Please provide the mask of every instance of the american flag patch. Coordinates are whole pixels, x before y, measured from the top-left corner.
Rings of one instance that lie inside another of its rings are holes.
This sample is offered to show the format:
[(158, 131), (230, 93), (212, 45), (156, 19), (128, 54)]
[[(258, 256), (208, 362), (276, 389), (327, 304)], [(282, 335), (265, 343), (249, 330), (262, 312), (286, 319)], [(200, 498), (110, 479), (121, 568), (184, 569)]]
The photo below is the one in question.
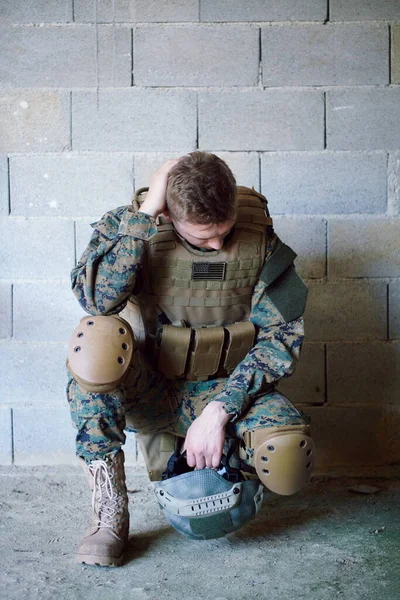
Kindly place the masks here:
[(193, 262), (192, 265), (192, 280), (217, 280), (222, 281), (225, 279), (226, 267), (226, 262), (218, 262), (211, 263), (205, 262)]

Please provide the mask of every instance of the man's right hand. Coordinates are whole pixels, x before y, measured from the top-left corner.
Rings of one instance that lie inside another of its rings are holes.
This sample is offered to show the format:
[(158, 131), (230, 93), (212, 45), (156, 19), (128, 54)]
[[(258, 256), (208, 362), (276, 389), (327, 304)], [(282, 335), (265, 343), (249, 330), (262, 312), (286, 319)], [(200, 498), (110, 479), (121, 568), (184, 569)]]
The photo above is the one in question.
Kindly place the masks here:
[(165, 211), (167, 207), (166, 204), (166, 192), (168, 179), (168, 175), (172, 168), (179, 162), (180, 158), (176, 159), (172, 159), (163, 164), (161, 168), (157, 170), (152, 177), (147, 195), (140, 207), (139, 212), (145, 213), (155, 218)]

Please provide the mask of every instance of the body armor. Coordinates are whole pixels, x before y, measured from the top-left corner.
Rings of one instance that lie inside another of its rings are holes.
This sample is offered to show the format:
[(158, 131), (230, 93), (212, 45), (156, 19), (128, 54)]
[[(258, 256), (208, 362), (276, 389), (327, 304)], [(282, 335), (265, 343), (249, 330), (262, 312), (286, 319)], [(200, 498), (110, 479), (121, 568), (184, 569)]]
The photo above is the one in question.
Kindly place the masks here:
[[(228, 235), (222, 250), (204, 252), (195, 248), (177, 234), (172, 224), (161, 221), (157, 223), (158, 232), (147, 242), (146, 255), (142, 271), (142, 284), (140, 293), (130, 298), (126, 307), (120, 314), (131, 324), (138, 345), (152, 363), (168, 377), (201, 380), (219, 376), (227, 376), (244, 357), (253, 345), (255, 330), (249, 319), (252, 295), (267, 254), (271, 251), (275, 240), (265, 197), (250, 188), (238, 187), (238, 202), (237, 219), (234, 230)], [(136, 193), (133, 203), (135, 210), (139, 208), (140, 197), (148, 188), (143, 188)]]

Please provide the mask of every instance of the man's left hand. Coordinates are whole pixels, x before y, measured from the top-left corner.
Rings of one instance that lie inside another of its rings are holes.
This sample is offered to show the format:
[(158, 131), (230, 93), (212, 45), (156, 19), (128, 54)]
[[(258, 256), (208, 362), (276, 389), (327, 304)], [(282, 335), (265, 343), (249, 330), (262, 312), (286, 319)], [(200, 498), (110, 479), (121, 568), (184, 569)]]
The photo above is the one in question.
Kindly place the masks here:
[(225, 437), (225, 428), (231, 417), (226, 412), (222, 403), (218, 402), (210, 402), (204, 409), (200, 416), (196, 419), (188, 429), (185, 441), (184, 448), (187, 454), (187, 464), (191, 467), (198, 469), (219, 467), (221, 461)]

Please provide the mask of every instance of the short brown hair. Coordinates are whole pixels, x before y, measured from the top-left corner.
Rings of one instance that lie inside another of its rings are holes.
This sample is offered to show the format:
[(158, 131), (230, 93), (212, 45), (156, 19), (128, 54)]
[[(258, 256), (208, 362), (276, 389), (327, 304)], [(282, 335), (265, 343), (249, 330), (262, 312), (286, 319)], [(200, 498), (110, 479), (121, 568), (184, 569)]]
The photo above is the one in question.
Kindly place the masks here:
[(198, 151), (194, 151), (182, 157), (169, 173), (166, 195), (168, 209), (172, 217), (179, 221), (195, 224), (206, 224), (210, 223), (221, 224), (235, 217), (236, 213), (237, 199), (236, 181), (232, 172), (226, 163), (214, 154)]

